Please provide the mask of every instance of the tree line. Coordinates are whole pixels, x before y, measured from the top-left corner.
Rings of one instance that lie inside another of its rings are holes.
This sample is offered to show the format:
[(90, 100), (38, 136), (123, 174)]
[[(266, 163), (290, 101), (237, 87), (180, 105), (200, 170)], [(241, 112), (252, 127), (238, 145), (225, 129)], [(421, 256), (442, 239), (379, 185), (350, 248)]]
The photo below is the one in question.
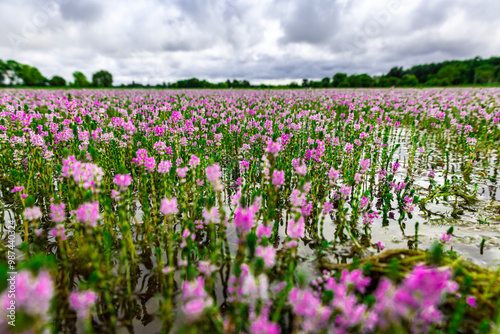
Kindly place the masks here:
[[(486, 59), (478, 57), (467, 60), (454, 60), (414, 66), (408, 69), (397, 67), (391, 68), (388, 73), (380, 76), (371, 76), (367, 74), (355, 74), (337, 73), (331, 77), (326, 77), (318, 81), (306, 79), (302, 80), (301, 84), (293, 82), (287, 85), (264, 85), (252, 86), (249, 81), (235, 79), (217, 83), (213, 83), (195, 78), (188, 79), (175, 82), (158, 84), (153, 86), (133, 82), (129, 84), (123, 84), (118, 87), (125, 88), (172, 88), (176, 89), (205, 88), (225, 89), (230, 88), (356, 88), (367, 87), (424, 87), (470, 85), (487, 85), (500, 83), (500, 57), (493, 57)], [(37, 68), (11, 60), (5, 61), (0, 60), (0, 86), (42, 86), (82, 88), (95, 87), (112, 87), (113, 79), (110, 72), (103, 70), (93, 73), (91, 83), (83, 73), (78, 71), (73, 73), (73, 81), (67, 83), (65, 79), (57, 75), (48, 80)]]
[(59, 87), (66, 87), (66, 86), (78, 88), (97, 87), (112, 87), (113, 78), (110, 72), (103, 70), (97, 72), (92, 75), (92, 80), (90, 83), (86, 76), (81, 72), (77, 71), (73, 73), (73, 82), (67, 82), (63, 77), (55, 75), (50, 79), (47, 78), (35, 67), (12, 60), (4, 61), (0, 59), (0, 86), (25, 86), (42, 87), (46, 86)]

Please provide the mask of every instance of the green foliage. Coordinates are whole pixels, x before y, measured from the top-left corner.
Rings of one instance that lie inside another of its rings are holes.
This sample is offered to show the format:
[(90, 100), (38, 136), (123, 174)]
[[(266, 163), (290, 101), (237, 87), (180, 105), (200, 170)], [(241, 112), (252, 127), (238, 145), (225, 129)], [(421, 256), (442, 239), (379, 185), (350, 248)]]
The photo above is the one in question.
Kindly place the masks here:
[(489, 64), (485, 64), (478, 67), (474, 70), (474, 83), (478, 83), (485, 84), (492, 83), (495, 79), (495, 72), (499, 69), (492, 66), (494, 65)]
[(410, 74), (412, 75), (405, 74), (402, 79), (401, 81), (401, 85), (407, 87), (415, 87), (419, 84), (418, 77), (417, 79), (416, 75)]
[(4, 85), (4, 81), (6, 77), (7, 64), (2, 60), (0, 58), (0, 86)]
[(73, 73), (74, 81), (73, 86), (77, 88), (82, 88), (89, 87), (90, 85), (85, 75), (81, 72), (78, 71)]
[(327, 88), (330, 87), (330, 78), (328, 77), (326, 77), (322, 79), (321, 82), (323, 88)]
[(100, 87), (98, 88), (107, 87), (112, 87), (113, 78), (111, 73), (107, 71), (103, 70), (100, 71), (95, 73), (94, 73), (92, 77), (92, 85), (95, 87)]
[(59, 76), (55, 76), (50, 80), (49, 81), (49, 85), (55, 87), (62, 87), (66, 86), (66, 80), (63, 78)]
[(45, 86), (47, 82), (47, 80), (40, 72), (36, 67), (32, 67), (28, 65), (21, 65), (20, 70), (19, 68), (18, 74), (19, 78), (23, 81), (24, 85), (29, 86)]
[(346, 82), (347, 76), (345, 73), (337, 73), (333, 76), (333, 80), (332, 83), (333, 87), (340, 87), (340, 84), (344, 82)]
[(388, 72), (387, 77), (392, 77), (401, 79), (403, 76), (404, 72), (402, 67), (394, 67)]

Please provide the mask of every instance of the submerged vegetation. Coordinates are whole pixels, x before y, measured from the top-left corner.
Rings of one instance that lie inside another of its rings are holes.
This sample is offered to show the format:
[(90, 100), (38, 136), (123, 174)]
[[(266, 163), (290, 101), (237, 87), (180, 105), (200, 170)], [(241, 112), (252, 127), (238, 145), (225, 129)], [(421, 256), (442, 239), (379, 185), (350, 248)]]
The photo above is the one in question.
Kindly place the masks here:
[(0, 298), (4, 307), (12, 303), (11, 290), (15, 290), (15, 328), (7, 306), (0, 313), (0, 331), (63, 332), (115, 332), (119, 330), (185, 333), (210, 332), (241, 333), (422, 333), (496, 333), (500, 328), (500, 269), (497, 262), (500, 252), (500, 195), (497, 191), (500, 151), (500, 89), (384, 90), (174, 91), (122, 90), (2, 90), (0, 97), (0, 161), (1, 223)]

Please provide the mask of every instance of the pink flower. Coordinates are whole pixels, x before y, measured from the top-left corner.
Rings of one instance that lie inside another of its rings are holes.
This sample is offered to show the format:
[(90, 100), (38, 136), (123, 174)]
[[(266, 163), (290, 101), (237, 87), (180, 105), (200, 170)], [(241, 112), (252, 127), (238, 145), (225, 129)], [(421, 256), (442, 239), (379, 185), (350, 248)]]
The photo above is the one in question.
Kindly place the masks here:
[[(6, 317), (8, 310), (7, 308), (15, 301), (15, 311), (21, 311), (35, 318), (40, 316), (43, 321), (49, 321), (48, 313), (50, 306), (50, 302), (54, 294), (54, 286), (49, 275), (45, 271), (40, 272), (36, 278), (28, 270), (24, 270), (17, 273), (14, 280), (7, 283), (14, 284), (15, 297), (8, 289), (0, 295), (0, 303), (2, 307), (0, 311), (2, 317)], [(3, 325), (7, 323), (2, 320), (0, 323), (0, 328), (4, 329), (7, 332), (12, 332), (5, 329)], [(15, 276), (10, 276), (7, 278), (11, 279)]]
[(291, 194), (290, 197), (290, 199), (292, 206), (298, 207), (302, 207), (305, 202), (306, 195), (305, 193), (301, 193), (300, 190), (296, 189), (294, 189)]
[(51, 211), (50, 216), (52, 221), (58, 223), (60, 223), (64, 221), (66, 217), (65, 210), (65, 205), (64, 203), (60, 203), (58, 204), (52, 203), (50, 206)]
[(202, 214), (205, 224), (216, 223), (220, 222), (219, 221), (219, 213), (217, 207), (213, 207), (209, 210), (207, 210), (205, 209)]
[(280, 139), (278, 139), (278, 142), (273, 142), (270, 138), (267, 142), (267, 148), (264, 150), (268, 153), (273, 154), (273, 155), (277, 153), (282, 149), (282, 145), (281, 144)]
[(182, 306), (182, 310), (188, 322), (192, 322), (196, 321), (202, 314), (204, 309), (205, 308), (211, 305), (209, 304), (207, 305), (206, 301), (202, 299), (194, 299), (187, 302)]
[(339, 191), (342, 198), (343, 199), (345, 200), (350, 194), (352, 189), (353, 188), (345, 184), (342, 184), (342, 185)]
[(360, 173), (362, 173), (364, 174), (370, 166), (370, 160), (368, 159), (361, 159), (359, 163), (361, 169)]
[(72, 178), (76, 184), (81, 185), (85, 189), (89, 189), (96, 190), (100, 185), (104, 173), (102, 169), (96, 165), (91, 163), (82, 163), (76, 160), (75, 156), (71, 156), (67, 159), (63, 159), (62, 175), (63, 177)]
[(303, 217), (301, 217), (296, 221), (292, 219), (289, 223), (288, 226), (288, 234), (291, 238), (296, 239), (304, 237), (304, 228), (305, 226)]
[(436, 171), (437, 170), (433, 169), (429, 171), (428, 177), (431, 179), (435, 177), (435, 173)]
[(255, 256), (263, 259), (266, 268), (270, 268), (274, 266), (275, 262), (276, 253), (275, 249), (271, 246), (266, 247), (260, 246), (258, 246), (256, 250)]
[(205, 308), (210, 307), (213, 301), (211, 297), (205, 292), (204, 288), (205, 282), (203, 277), (199, 277), (195, 280), (190, 282), (184, 281), (182, 289), (182, 298), (185, 302), (183, 306), (182, 305), (182, 310), (188, 322), (193, 322), (197, 320), (202, 314)]
[(323, 204), (322, 213), (326, 215), (327, 214), (328, 214), (333, 211), (334, 206), (333, 205), (333, 204), (327, 201)]
[(14, 188), (10, 191), (13, 192), (20, 192), (25, 189), (24, 188), (23, 186), (19, 186), (17, 187), (12, 187)]
[(25, 219), (30, 220), (36, 220), (42, 217), (42, 215), (41, 211), (39, 207), (35, 206), (36, 207), (29, 207), (24, 210), (23, 214)]
[(146, 171), (151, 173), (155, 171), (156, 167), (155, 157), (148, 157), (144, 159), (144, 166)]
[(93, 202), (91, 203), (85, 203), (78, 207), (77, 212), (77, 218), (80, 222), (85, 224), (85, 225), (93, 227), (97, 226), (97, 222), (100, 217), (99, 216), (99, 203), (97, 202)]
[(302, 207), (301, 212), (304, 217), (308, 217), (310, 215), (312, 208), (312, 202), (310, 202), (308, 203)]
[(303, 164), (299, 166), (295, 169), (295, 171), (298, 175), (305, 176), (307, 173), (307, 168), (305, 164)]
[(75, 291), (70, 294), (69, 299), (70, 307), (77, 312), (78, 317), (82, 318), (86, 318), (90, 316), (90, 309), (95, 303), (97, 299), (97, 294), (91, 291), (87, 291), (77, 292)]
[(237, 212), (236, 210), (234, 221), (235, 221), (235, 225), (240, 235), (246, 232), (250, 231), (254, 224), (254, 211), (250, 208), (242, 209), (244, 208), (238, 207)]
[(413, 198), (408, 197), (410, 196), (405, 196), (404, 199), (405, 204), (404, 205), (404, 211), (407, 212), (412, 212), (414, 210), (415, 206), (416, 205), (412, 204), (413, 202)]
[(301, 290), (297, 288), (293, 288), (289, 295), (288, 299), (292, 306), (294, 313), (300, 316), (307, 318), (311, 318), (315, 317), (318, 309), (322, 302), (309, 290)]
[(368, 207), (369, 207), (370, 201), (370, 199), (364, 196), (363, 196), (360, 201), (359, 208), (362, 210)]
[(177, 209), (178, 204), (176, 199), (175, 197), (171, 199), (164, 198), (161, 203), (160, 212), (167, 216), (169, 215), (173, 215), (178, 213), (178, 207)]
[(271, 235), (272, 231), (271, 227), (270, 227), (263, 225), (259, 225), (256, 230), (256, 233), (257, 237), (262, 238), (260, 237), (265, 237), (269, 238)]
[(169, 266), (166, 266), (163, 270), (162, 268), (162, 273), (166, 275), (173, 271), (173, 268)]
[(377, 241), (379, 242), (377, 243), (380, 249), (381, 250), (382, 250), (386, 247), (384, 245), (381, 241)]
[(280, 334), (280, 329), (279, 325), (273, 322), (268, 319), (269, 307), (267, 306), (262, 309), (262, 310), (258, 318), (252, 320), (252, 313), (251, 316), (251, 325), (249, 331), (252, 334)]
[(172, 166), (172, 163), (169, 161), (161, 161), (158, 165), (158, 173), (160, 173), (165, 174), (169, 172)]
[(396, 173), (400, 166), (399, 162), (397, 160), (393, 165), (392, 170), (393, 168), (393, 173)]
[(179, 178), (185, 178), (187, 174), (188, 168), (189, 167), (185, 167), (181, 168), (177, 168), (177, 174)]
[(113, 181), (117, 186), (121, 188), (122, 191), (126, 189), (132, 182), (132, 177), (128, 174), (120, 174), (116, 175)]
[(240, 168), (242, 169), (242, 172), (244, 172), (249, 169), (249, 164), (250, 166), (249, 162), (245, 161), (246, 160), (242, 160), (240, 164)]
[(453, 235), (446, 233), (448, 232), (444, 232), (441, 236), (440, 239), (443, 243), (448, 242), (451, 240), (452, 236)]
[(331, 181), (331, 183), (336, 181), (338, 179), (340, 171), (338, 170), (336, 170), (332, 167), (330, 170), (328, 176), (329, 174), (329, 178)]
[(472, 307), (476, 308), (477, 306), (476, 298), (474, 296), (470, 295), (466, 297), (466, 300), (467, 304), (471, 306)]
[(206, 168), (207, 179), (210, 181), (214, 181), (219, 179), (221, 175), (221, 172), (220, 167), (217, 163), (213, 165)]
[(208, 276), (212, 274), (216, 269), (217, 271), (217, 266), (213, 265), (208, 261), (200, 261), (198, 264), (198, 268), (199, 272)]
[(277, 188), (284, 184), (284, 171), (275, 170), (273, 173), (272, 179), (272, 183), (277, 186)]
[(188, 164), (193, 168), (194, 168), (200, 164), (200, 160), (196, 155), (192, 155), (190, 160)]
[(66, 231), (63, 225), (62, 224), (57, 226), (57, 229), (51, 229), (50, 232), (53, 237), (60, 237), (63, 239), (61, 240), (66, 240), (67, 236), (65, 235), (65, 231)]

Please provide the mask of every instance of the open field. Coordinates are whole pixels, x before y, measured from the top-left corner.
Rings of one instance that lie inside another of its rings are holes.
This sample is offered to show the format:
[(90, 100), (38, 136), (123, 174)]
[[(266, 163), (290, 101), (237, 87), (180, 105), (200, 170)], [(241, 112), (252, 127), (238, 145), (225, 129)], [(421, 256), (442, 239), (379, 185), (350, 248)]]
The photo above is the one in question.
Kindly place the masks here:
[[(500, 88), (464, 88), (456, 89), (265, 90), (0, 90), (0, 184), (1, 222), (0, 297), (4, 305), (16, 305), (16, 330), (63, 332), (153, 332), (346, 333), (399, 332), (496, 333), (500, 330)], [(8, 330), (9, 308), (1, 308), (0, 331)]]

